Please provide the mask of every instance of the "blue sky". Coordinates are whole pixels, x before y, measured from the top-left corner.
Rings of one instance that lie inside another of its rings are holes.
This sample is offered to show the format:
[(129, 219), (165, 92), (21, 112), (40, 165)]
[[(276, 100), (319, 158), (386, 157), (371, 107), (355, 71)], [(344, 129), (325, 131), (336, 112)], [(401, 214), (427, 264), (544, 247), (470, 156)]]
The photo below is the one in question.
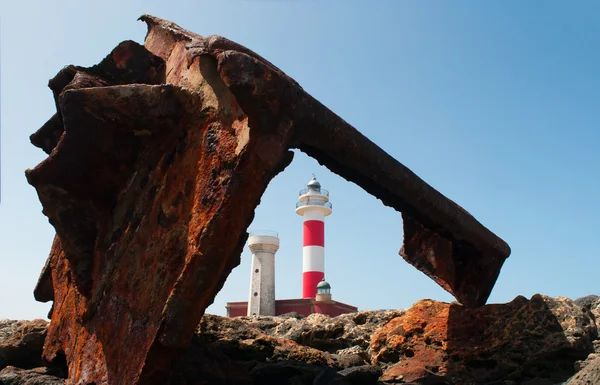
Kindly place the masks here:
[[(459, 1), (253, 1), (107, 1), (90, 3), (79, 1), (35, 1), (1, 2), (1, 111), (0, 318), (44, 318), (50, 305), (34, 302), (32, 291), (49, 252), (54, 231), (43, 214), (35, 190), (25, 182), (24, 171), (46, 158), (44, 153), (30, 144), (28, 137), (56, 111), (47, 82), (65, 64), (94, 65), (122, 40), (143, 41), (147, 27), (135, 19), (144, 12), (165, 18), (202, 35), (220, 34), (255, 50), (298, 81), (311, 94), (448, 197), (460, 204), (511, 246), (512, 254), (505, 264), (489, 302), (506, 302), (518, 295), (529, 297), (536, 292), (575, 298), (600, 291), (597, 278), (600, 253), (600, 73), (600, 2), (513, 1), (493, 2)], [(278, 230), (282, 245), (276, 256), (276, 292), (279, 299), (301, 296), (302, 219), (293, 212), (298, 193), (314, 172), (330, 194), (335, 212), (326, 220), (326, 276), (332, 287), (333, 298), (366, 309), (407, 307), (423, 297), (449, 301), (453, 298), (397, 255), (402, 243), (401, 215), (300, 152), (290, 167), (270, 183), (251, 227)], [(248, 248), (207, 312), (224, 315), (226, 301), (247, 300), (251, 259)]]

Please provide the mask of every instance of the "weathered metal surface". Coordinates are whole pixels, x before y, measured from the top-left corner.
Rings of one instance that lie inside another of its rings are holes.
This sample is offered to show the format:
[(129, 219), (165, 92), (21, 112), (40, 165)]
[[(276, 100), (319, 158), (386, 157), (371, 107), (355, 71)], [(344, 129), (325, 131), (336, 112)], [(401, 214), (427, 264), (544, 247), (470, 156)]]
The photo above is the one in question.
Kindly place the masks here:
[(201, 37), (164, 20), (145, 15), (140, 18), (149, 25), (144, 48), (132, 42), (121, 43), (102, 63), (91, 68), (66, 67), (49, 83), (56, 99), (57, 113), (31, 138), (33, 143), (51, 155), (26, 175), (36, 189), (45, 212), (58, 234), (34, 294), (39, 301), (55, 300), (43, 356), (50, 361), (64, 351), (69, 367), (69, 382), (76, 384), (151, 384), (165, 382), (172, 362), (187, 345), (196, 325), (231, 271), (238, 264), (247, 229), (266, 186), (292, 159), (291, 147), (300, 149), (404, 214), (405, 237), (402, 256), (431, 277), (466, 306), (484, 305), (510, 248), (456, 204), (438, 192), (309, 95), (298, 84), (266, 60), (247, 49), (222, 37)]

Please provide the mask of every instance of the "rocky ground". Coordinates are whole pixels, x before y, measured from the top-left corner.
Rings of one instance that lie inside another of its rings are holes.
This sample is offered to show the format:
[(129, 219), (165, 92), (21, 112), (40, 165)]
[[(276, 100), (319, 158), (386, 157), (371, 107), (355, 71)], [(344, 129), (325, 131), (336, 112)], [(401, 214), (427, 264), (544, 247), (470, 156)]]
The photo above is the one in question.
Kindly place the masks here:
[[(566, 298), (535, 295), (530, 299), (519, 297), (506, 304), (487, 305), (477, 309), (467, 309), (458, 305), (426, 300), (419, 301), (407, 310), (364, 311), (332, 318), (317, 314), (305, 318), (294, 314), (275, 317), (255, 317), (229, 318), (206, 314), (197, 329), (191, 346), (174, 365), (169, 383), (179, 385), (205, 384), (209, 385), (298, 385), (302, 384), (321, 385), (388, 384), (405, 383), (434, 385), (439, 384), (542, 385), (565, 384), (571, 385), (600, 384), (600, 344), (596, 320), (600, 318), (600, 296), (589, 296), (573, 301)], [(42, 362), (41, 355), (47, 324), (44, 320), (22, 321), (1, 320), (0, 325), (0, 385), (23, 385), (64, 384), (67, 375), (64, 357), (52, 363)]]

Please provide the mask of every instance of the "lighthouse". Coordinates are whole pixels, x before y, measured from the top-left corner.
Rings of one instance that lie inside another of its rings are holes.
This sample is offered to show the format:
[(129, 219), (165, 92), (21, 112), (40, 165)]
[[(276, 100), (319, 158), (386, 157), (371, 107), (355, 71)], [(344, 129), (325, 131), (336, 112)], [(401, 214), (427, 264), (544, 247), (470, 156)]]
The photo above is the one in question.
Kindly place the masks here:
[(249, 296), (247, 311), (248, 316), (264, 315), (271, 316), (276, 315), (275, 284), (275, 254), (279, 248), (279, 238), (277, 233), (272, 231), (260, 230), (250, 234), (248, 241), (248, 245), (252, 253), (252, 261)]
[(332, 206), (329, 200), (329, 192), (323, 189), (313, 173), (313, 177), (308, 183), (305, 188), (300, 191), (295, 211), (299, 215), (303, 217), (303, 279), (302, 298), (282, 299), (275, 299), (275, 253), (279, 250), (280, 241), (279, 236), (276, 232), (265, 230), (255, 230), (251, 232), (248, 241), (248, 245), (252, 253), (252, 262), (250, 284), (250, 290), (247, 302), (228, 302), (226, 306), (228, 317), (246, 316), (279, 315), (295, 313), (305, 316), (315, 313), (323, 314), (333, 317), (343, 314), (359, 311), (357, 307), (337, 301), (332, 298), (331, 286), (325, 279), (324, 244), (324, 218), (332, 213)]
[(308, 182), (307, 187), (300, 191), (298, 200), (295, 212), (303, 217), (303, 289), (302, 287), (303, 298), (315, 298), (317, 293), (317, 285), (324, 280), (325, 263), (324, 260), (324, 219), (332, 213), (332, 205), (329, 201), (329, 192), (323, 189), (313, 173), (313, 178)]

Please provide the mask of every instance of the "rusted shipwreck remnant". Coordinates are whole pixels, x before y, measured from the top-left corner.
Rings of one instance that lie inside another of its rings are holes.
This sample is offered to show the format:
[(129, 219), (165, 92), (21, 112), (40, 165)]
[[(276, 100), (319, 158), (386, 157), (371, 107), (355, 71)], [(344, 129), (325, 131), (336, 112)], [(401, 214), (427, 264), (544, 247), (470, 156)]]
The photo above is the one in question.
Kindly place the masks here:
[(143, 15), (149, 29), (143, 46), (129, 40), (118, 45), (101, 63), (90, 68), (66, 66), (50, 82), (58, 111), (30, 140), (50, 156), (25, 175), (37, 191), (45, 214), (58, 233), (34, 294), (38, 301), (55, 301), (43, 357), (51, 361), (64, 353), (68, 363), (70, 384), (154, 384), (167, 381), (172, 360), (186, 347), (197, 324), (239, 259), (255, 209), (270, 180), (292, 161), (292, 147), (304, 151), (334, 172), (356, 184), (403, 214), (405, 240), (400, 255), (455, 296), (464, 306), (483, 306), (511, 249), (457, 204), (445, 197), (308, 94), (300, 86), (271, 63), (244, 47), (219, 36), (201, 37), (165, 20)]

